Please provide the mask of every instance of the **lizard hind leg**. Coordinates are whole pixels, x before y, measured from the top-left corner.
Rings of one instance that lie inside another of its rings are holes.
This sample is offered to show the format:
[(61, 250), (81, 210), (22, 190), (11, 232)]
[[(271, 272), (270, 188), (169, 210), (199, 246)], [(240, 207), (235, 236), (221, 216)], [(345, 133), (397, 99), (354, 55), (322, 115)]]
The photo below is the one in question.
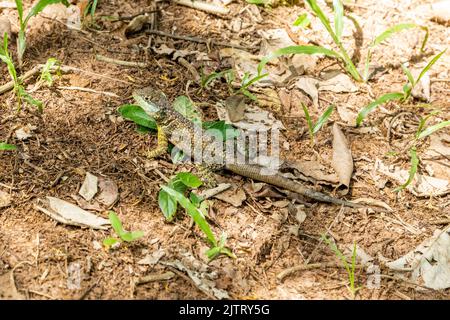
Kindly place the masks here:
[(211, 169), (204, 165), (197, 165), (197, 173), (199, 176), (199, 177), (203, 182), (205, 187), (210, 188), (215, 187), (217, 184), (217, 182), (215, 178)]
[(168, 140), (162, 128), (158, 125), (157, 126), (157, 147), (152, 150), (148, 150), (146, 154), (147, 158), (151, 159), (159, 156), (163, 154), (167, 151), (168, 145)]

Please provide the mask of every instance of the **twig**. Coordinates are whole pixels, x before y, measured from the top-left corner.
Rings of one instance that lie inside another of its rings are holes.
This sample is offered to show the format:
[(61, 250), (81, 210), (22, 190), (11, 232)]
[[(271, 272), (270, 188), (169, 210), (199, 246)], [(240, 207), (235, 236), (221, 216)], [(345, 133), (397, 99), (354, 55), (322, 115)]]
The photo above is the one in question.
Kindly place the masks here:
[(230, 10), (227, 8), (223, 6), (219, 5), (215, 5), (211, 3), (207, 3), (202, 1), (196, 0), (172, 0), (172, 2), (181, 5), (189, 7), (195, 9), (203, 11), (214, 14), (224, 14), (222, 15), (228, 14)]
[(96, 57), (97, 60), (109, 63), (111, 63), (123, 66), (128, 66), (135, 67), (144, 68), (148, 67), (148, 64), (146, 63), (130, 61), (127, 61), (110, 58), (99, 54), (97, 54)]
[[(281, 272), (276, 276), (277, 280), (281, 281), (286, 277), (294, 273), (299, 271), (315, 269), (322, 268), (345, 268), (344, 264), (334, 262), (330, 262), (328, 263), (322, 263), (304, 264), (296, 266), (286, 269)], [(362, 265), (355, 265), (355, 268), (360, 269), (364, 268), (364, 266)]]
[(93, 89), (80, 87), (68, 86), (59, 86), (56, 88), (63, 90), (74, 90), (87, 92), (91, 93), (100, 94), (106, 95), (111, 97), (120, 98), (117, 94), (110, 92), (102, 91), (98, 91)]
[(133, 15), (129, 16), (123, 16), (113, 17), (115, 19), (110, 21), (114, 22), (117, 22), (122, 21), (131, 20), (139, 16), (144, 15), (156, 13), (160, 11), (161, 10), (157, 9), (155, 10), (143, 11)]
[(28, 289), (27, 291), (34, 294), (42, 296), (51, 300), (61, 300), (54, 297), (47, 294), (41, 292)]
[(163, 36), (175, 39), (188, 41), (200, 43), (209, 44), (226, 47), (230, 47), (238, 49), (247, 50), (253, 50), (254, 48), (244, 46), (235, 44), (228, 42), (224, 42), (212, 40), (206, 40), (201, 38), (195, 37), (178, 35), (172, 34), (157, 30), (148, 30), (147, 29), (146, 34), (153, 34), (161, 36)]
[(145, 284), (146, 283), (151, 282), (162, 281), (166, 281), (172, 279), (174, 276), (175, 278), (175, 273), (171, 271), (166, 271), (168, 272), (160, 273), (156, 273), (150, 274), (146, 276), (140, 278), (136, 280), (135, 285)]

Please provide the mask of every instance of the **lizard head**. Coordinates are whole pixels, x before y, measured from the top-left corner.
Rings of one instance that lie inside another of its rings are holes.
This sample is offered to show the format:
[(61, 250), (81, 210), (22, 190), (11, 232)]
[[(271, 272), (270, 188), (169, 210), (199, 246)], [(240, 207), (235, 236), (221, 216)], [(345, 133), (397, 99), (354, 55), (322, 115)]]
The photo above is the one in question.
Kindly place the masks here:
[(138, 105), (149, 115), (152, 117), (157, 117), (169, 103), (166, 97), (163, 92), (157, 89), (150, 87), (144, 87), (146, 88), (136, 89), (133, 93), (133, 97)]

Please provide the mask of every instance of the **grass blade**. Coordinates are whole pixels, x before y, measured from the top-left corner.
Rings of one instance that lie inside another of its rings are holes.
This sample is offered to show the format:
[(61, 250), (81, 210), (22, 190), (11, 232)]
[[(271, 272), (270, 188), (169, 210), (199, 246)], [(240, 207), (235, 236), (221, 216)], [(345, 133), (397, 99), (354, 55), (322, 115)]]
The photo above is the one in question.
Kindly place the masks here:
[(448, 120), (431, 126), (420, 132), (418, 136), (417, 135), (417, 139), (421, 139), (426, 137), (439, 130), (449, 125), (450, 125), (450, 120)]
[(393, 92), (395, 93), (389, 93), (382, 96), (365, 107), (359, 112), (356, 121), (356, 126), (359, 126), (367, 115), (374, 110), (377, 106), (385, 103), (392, 100), (399, 100), (404, 97), (403, 93), (397, 92)]
[(323, 12), (320, 7), (317, 3), (316, 0), (304, 0), (307, 2), (311, 9), (316, 15), (320, 20), (330, 35), (333, 39), (333, 40), (336, 44), (340, 43), (339, 39), (338, 38), (331, 27), (329, 19), (326, 16)]
[(293, 24), (293, 26), (297, 26), (301, 28), (306, 28), (310, 25), (310, 21), (306, 13), (300, 14)]
[(428, 40), (429, 35), (429, 31), (427, 27), (418, 25), (413, 23), (406, 23), (402, 24), (398, 24), (391, 27), (386, 30), (374, 39), (370, 47), (374, 47), (378, 45), (396, 33), (409, 29), (414, 28), (419, 28), (426, 32), (425, 33), (424, 39), (421, 46), (421, 51), (423, 51), (426, 44)]
[(305, 104), (301, 103), (302, 107), (305, 114), (305, 116), (307, 123), (309, 132), (311, 137), (313, 136), (313, 125), (308, 109)]
[(403, 64), (401, 65), (402, 69), (407, 77), (412, 86), (416, 85), (415, 84), (415, 81), (410, 71), (406, 66), (407, 65)]
[(14, 145), (9, 144), (2, 142), (0, 142), (0, 151), (10, 151), (15, 150), (18, 148)]
[(314, 126), (312, 131), (314, 135), (315, 134), (321, 129), (321, 128), (331, 115), (333, 111), (334, 107), (333, 105), (330, 105), (320, 117), (317, 122)]
[(270, 55), (264, 57), (258, 65), (258, 75), (260, 75), (265, 65), (271, 60), (284, 55), (295, 54), (311, 54), (309, 55), (318, 54), (323, 54), (327, 56), (342, 59), (341, 55), (335, 51), (318, 46), (288, 46), (275, 51)]
[(344, 14), (344, 9), (341, 0), (333, 0), (334, 14), (335, 33), (338, 40), (340, 41), (342, 35), (344, 24), (343, 18)]
[(416, 81), (417, 84), (423, 76), (437, 61), (446, 51), (448, 49), (445, 49), (434, 57), (433, 58), (422, 70), (419, 76)]
[(406, 182), (402, 185), (396, 188), (394, 191), (397, 192), (406, 188), (412, 181), (417, 171), (419, 160), (416, 153), (416, 148), (414, 147), (410, 149), (411, 163), (411, 167), (409, 171), (409, 176)]
[(185, 196), (169, 187), (165, 186), (160, 187), (171, 196), (175, 198), (183, 208), (185, 208), (188, 213), (193, 219), (194, 221), (199, 227), (207, 237), (207, 238), (213, 246), (217, 246), (217, 241), (214, 235), (211, 230), (209, 225), (197, 207), (188, 200)]

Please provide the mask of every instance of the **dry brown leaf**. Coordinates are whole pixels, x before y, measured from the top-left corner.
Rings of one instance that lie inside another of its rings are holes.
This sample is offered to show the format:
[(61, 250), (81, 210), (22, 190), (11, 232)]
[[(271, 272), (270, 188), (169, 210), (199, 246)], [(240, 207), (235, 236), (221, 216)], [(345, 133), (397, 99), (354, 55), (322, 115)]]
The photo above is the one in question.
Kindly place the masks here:
[(229, 203), (235, 207), (238, 207), (242, 205), (242, 204), (246, 199), (247, 198), (245, 193), (242, 188), (237, 188), (236, 185), (232, 185), (232, 187), (218, 194), (214, 195), (214, 198), (216, 198), (225, 202)]
[(0, 208), (8, 207), (11, 203), (11, 198), (10, 194), (1, 190), (0, 191)]
[(88, 201), (92, 200), (95, 195), (98, 191), (98, 178), (94, 175), (88, 172), (86, 172), (85, 179), (81, 187), (80, 186), (79, 194), (87, 201)]
[(341, 194), (345, 194), (348, 193), (351, 178), (353, 171), (353, 160), (350, 148), (349, 148), (347, 140), (339, 126), (335, 122), (333, 125), (333, 153), (332, 160), (331, 164), (334, 169), (338, 175), (339, 179), (340, 186), (345, 186), (345, 189), (342, 190)]
[(358, 91), (358, 87), (354, 84), (351, 78), (347, 75), (343, 73), (334, 71), (331, 71), (322, 76), (325, 80), (320, 81), (318, 91), (329, 91), (337, 93), (348, 92), (354, 92)]
[(316, 109), (318, 108), (318, 87), (319, 81), (314, 78), (310, 77), (301, 77), (295, 82), (294, 86), (299, 89), (306, 93), (309, 97), (310, 96)]
[(99, 193), (96, 198), (99, 202), (103, 204), (107, 207), (109, 207), (114, 204), (117, 200), (119, 195), (117, 184), (113, 181), (112, 180), (101, 177), (99, 177), (98, 180)]
[(297, 161), (285, 161), (282, 168), (291, 169), (295, 169), (294, 172), (295, 172), (294, 177), (307, 181), (314, 183), (333, 185), (338, 185), (339, 179), (337, 175), (333, 173), (329, 173), (330, 169), (318, 162), (313, 160), (301, 160)]
[(16, 287), (14, 283), (14, 280), (12, 274), (13, 271), (10, 271), (0, 275), (0, 300), (22, 300), (26, 297), (19, 292), (18, 292)]

